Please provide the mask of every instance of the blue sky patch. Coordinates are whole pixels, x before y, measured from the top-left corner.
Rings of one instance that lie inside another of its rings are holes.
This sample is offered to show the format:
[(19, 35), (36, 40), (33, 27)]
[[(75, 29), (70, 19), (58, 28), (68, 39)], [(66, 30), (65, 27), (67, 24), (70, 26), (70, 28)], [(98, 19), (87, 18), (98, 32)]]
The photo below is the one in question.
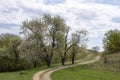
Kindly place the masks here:
[(44, 0), (44, 3), (49, 5), (52, 4), (57, 4), (62, 3), (66, 0)]
[(8, 28), (6, 29), (13, 27), (17, 27), (21, 25), (16, 24), (10, 24), (4, 23), (0, 23), (0, 28)]
[(19, 9), (11, 7), (5, 7), (7, 8), (3, 8), (2, 11), (3, 12), (8, 13), (15, 12), (19, 11)]
[(120, 23), (120, 17), (115, 17), (111, 19), (111, 21), (116, 23)]
[(120, 6), (120, 0), (85, 0), (85, 2), (91, 2), (104, 4), (115, 5)]

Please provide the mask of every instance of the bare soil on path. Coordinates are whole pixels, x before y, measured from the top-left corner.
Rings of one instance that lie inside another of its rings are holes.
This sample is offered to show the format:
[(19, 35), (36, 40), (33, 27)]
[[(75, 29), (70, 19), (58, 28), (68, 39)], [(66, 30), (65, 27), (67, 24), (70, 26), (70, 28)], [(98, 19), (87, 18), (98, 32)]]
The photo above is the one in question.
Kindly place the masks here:
[(74, 67), (75, 66), (87, 64), (95, 62), (100, 60), (101, 55), (96, 56), (93, 60), (92, 60), (78, 63), (73, 65), (61, 66), (51, 68), (43, 70), (38, 72), (33, 76), (33, 80), (51, 80), (50, 76), (53, 72), (63, 69), (70, 67)]

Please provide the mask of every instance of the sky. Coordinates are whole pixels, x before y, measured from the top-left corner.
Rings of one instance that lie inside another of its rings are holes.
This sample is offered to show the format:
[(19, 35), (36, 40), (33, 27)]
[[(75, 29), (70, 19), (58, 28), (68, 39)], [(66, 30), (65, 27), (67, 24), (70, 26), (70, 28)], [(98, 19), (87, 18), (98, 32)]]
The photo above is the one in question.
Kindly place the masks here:
[(36, 19), (38, 18), (45, 13), (53, 14), (54, 15), (58, 15), (62, 17), (65, 21), (68, 26), (70, 26), (73, 32), (77, 30), (81, 30), (83, 29), (88, 31), (89, 33), (88, 37), (89, 37), (88, 47), (89, 49), (95, 46), (98, 46), (102, 49), (99, 50), (103, 50), (103, 43), (102, 41), (105, 33), (109, 30), (114, 29), (119, 29), (120, 31), (120, 0), (0, 0), (0, 34), (3, 33), (11, 33), (19, 35), (21, 26), (23, 21), (29, 19)]

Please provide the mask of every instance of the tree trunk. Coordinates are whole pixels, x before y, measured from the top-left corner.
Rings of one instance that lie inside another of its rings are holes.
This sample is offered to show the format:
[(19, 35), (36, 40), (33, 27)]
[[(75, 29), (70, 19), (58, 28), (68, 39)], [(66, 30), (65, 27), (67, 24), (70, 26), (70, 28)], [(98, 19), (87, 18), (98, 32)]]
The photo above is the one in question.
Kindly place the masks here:
[(62, 58), (61, 60), (63, 67), (65, 64), (65, 58)]
[(51, 61), (47, 61), (46, 64), (47, 62), (47, 67), (50, 67), (51, 65)]
[(18, 51), (15, 50), (14, 53), (15, 63), (18, 63), (19, 58), (19, 54)]
[(74, 64), (75, 58), (75, 53), (73, 53), (72, 58), (72, 64)]
[(50, 58), (48, 54), (46, 57), (46, 61), (45, 59), (47, 67), (50, 67), (51, 66), (51, 62), (52, 58), (51, 60), (52, 57)]
[[(50, 67), (51, 66), (51, 62), (53, 57), (53, 53), (52, 52), (49, 56), (48, 54), (44, 56), (43, 54), (43, 59), (45, 60), (47, 67)], [(46, 49), (43, 50), (47, 53), (48, 53)]]
[(73, 49), (72, 56), (72, 64), (74, 64), (75, 56), (76, 52), (75, 49), (75, 45), (73, 45)]
[(104, 57), (104, 64), (107, 64), (107, 59), (108, 58)]
[(34, 68), (38, 67), (37, 66), (37, 63), (34, 63)]

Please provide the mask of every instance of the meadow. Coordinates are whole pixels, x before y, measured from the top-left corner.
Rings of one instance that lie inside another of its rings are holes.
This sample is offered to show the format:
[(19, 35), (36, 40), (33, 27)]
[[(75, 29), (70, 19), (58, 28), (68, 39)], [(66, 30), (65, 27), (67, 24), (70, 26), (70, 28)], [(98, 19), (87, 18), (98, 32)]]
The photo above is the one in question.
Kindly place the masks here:
[(118, 53), (114, 53), (116, 54), (112, 54), (104, 55), (102, 56), (100, 61), (95, 63), (84, 65), (79, 66), (71, 68), (65, 69), (58, 71), (54, 72), (51, 76), (52, 80), (120, 80), (120, 54)]
[(0, 80), (32, 80), (33, 75), (37, 72), (43, 69), (46, 69), (46, 67), (44, 66), (40, 67), (38, 67), (33, 69), (25, 70), (12, 72), (8, 72), (0, 73)]
[(54, 72), (51, 76), (52, 80), (120, 80), (120, 73), (118, 73), (110, 71), (99, 69), (92, 69), (89, 67), (85, 65), (83, 66), (79, 66), (71, 68), (65, 69), (58, 71)]

